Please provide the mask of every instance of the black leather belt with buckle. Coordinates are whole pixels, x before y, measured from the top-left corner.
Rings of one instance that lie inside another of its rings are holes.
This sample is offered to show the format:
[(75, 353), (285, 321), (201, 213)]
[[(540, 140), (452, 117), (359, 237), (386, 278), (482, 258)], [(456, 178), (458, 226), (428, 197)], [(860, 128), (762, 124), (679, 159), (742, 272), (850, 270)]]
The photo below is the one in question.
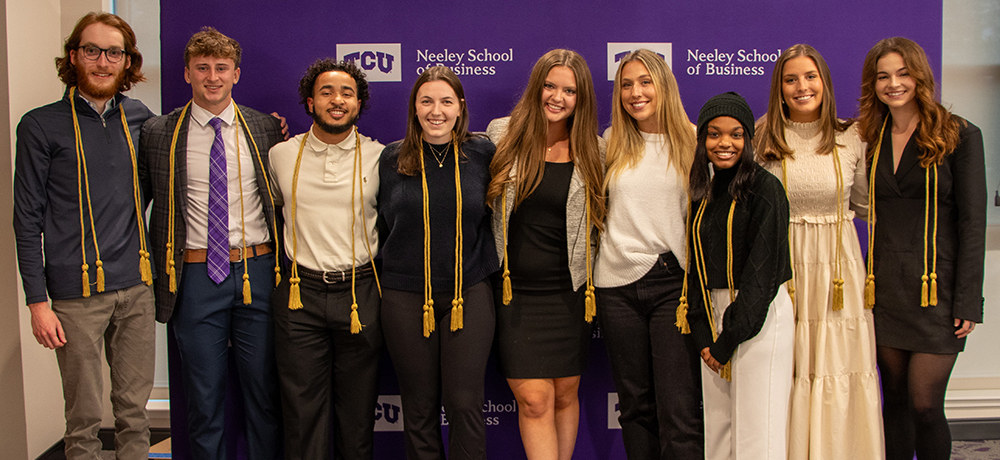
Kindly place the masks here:
[[(337, 284), (352, 281), (352, 270), (341, 271), (337, 270), (319, 271), (306, 268), (299, 265), (298, 270), (301, 277), (316, 281), (322, 282), (326, 284)], [(371, 263), (356, 267), (354, 271), (355, 275), (358, 279), (362, 279), (374, 274), (374, 269)]]

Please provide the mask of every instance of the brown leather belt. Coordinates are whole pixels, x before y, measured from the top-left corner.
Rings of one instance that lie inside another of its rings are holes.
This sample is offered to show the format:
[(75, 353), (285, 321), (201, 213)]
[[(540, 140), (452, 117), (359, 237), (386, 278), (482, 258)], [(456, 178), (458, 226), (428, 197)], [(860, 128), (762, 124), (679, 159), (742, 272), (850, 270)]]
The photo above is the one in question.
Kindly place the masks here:
[[(336, 284), (346, 282), (352, 281), (352, 270), (347, 270), (341, 271), (337, 270), (325, 271), (320, 271), (309, 269), (299, 265), (297, 268), (299, 274), (302, 278), (324, 283), (325, 284)], [(373, 275), (374, 271), (373, 264), (370, 262), (362, 266), (357, 266), (355, 270), (357, 279), (362, 279)]]
[[(185, 249), (183, 257), (184, 263), (206, 263), (207, 249)], [(246, 257), (250, 258), (271, 253), (273, 251), (269, 243), (263, 243), (253, 246), (246, 247)], [(229, 252), (229, 257), (231, 262), (236, 262), (242, 260), (241, 254), (242, 248), (232, 248)]]

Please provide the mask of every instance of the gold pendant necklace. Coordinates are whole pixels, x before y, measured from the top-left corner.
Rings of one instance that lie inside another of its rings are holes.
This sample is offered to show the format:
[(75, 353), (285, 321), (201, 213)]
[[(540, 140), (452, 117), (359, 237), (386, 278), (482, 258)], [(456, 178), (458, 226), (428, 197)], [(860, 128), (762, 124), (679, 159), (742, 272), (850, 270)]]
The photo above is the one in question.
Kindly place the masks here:
[(439, 166), (439, 168), (442, 168), (448, 152), (448, 145), (445, 146), (441, 152), (436, 151), (433, 144), (427, 143), (435, 160)]

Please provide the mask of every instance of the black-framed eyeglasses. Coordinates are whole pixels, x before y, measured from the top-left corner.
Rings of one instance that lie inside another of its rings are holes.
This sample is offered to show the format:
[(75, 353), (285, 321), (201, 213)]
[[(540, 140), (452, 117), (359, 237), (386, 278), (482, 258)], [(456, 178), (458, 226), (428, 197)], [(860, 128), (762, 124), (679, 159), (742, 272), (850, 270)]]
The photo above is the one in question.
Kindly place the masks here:
[(125, 50), (118, 48), (110, 48), (106, 49), (91, 45), (83, 45), (78, 48), (83, 50), (83, 56), (90, 61), (97, 61), (100, 57), (102, 53), (105, 54), (107, 60), (111, 63), (119, 63), (125, 55)]

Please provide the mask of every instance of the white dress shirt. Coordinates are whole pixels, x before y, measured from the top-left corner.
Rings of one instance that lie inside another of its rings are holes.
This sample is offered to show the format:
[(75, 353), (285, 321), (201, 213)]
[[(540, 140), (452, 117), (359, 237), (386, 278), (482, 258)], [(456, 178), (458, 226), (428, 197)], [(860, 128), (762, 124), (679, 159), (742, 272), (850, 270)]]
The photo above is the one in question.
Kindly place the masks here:
[[(221, 131), (226, 150), (229, 206), (229, 240), (231, 249), (243, 247), (243, 230), (241, 226), (241, 198), (242, 202), (242, 219), (246, 227), (246, 245), (251, 246), (271, 241), (256, 181), (254, 164), (257, 160), (237, 122), (233, 102), (217, 117), (222, 120)], [(209, 122), (215, 115), (193, 102), (190, 109), (191, 115), (187, 137), (187, 212), (184, 216), (187, 230), (186, 249), (201, 249), (207, 246), (209, 172), (209, 156), (216, 132)], [(240, 154), (237, 163), (237, 150)]]

